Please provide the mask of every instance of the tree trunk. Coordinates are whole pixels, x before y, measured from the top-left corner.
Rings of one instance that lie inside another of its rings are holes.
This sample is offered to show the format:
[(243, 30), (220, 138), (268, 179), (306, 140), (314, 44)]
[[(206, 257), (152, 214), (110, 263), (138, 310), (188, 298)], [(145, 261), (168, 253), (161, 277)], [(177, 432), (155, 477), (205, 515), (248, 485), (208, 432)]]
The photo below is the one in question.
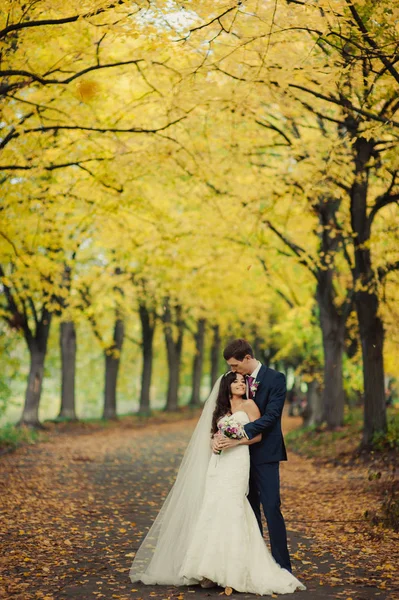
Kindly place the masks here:
[(183, 340), (184, 325), (181, 319), (181, 307), (177, 306), (175, 310), (176, 314), (175, 323), (177, 327), (177, 335), (176, 340), (173, 334), (172, 323), (172, 316), (169, 301), (166, 299), (163, 319), (164, 323), (164, 331), (167, 355), (168, 369), (168, 383), (167, 396), (165, 410), (170, 411), (175, 411), (178, 407), (178, 397), (181, 359)]
[(331, 231), (334, 225), (336, 213), (339, 207), (339, 201), (334, 198), (322, 198), (315, 205), (321, 227), (320, 251), (321, 265), (317, 272), (317, 282), (316, 297), (319, 308), (319, 319), (322, 333), (324, 357), (323, 415), (328, 427), (332, 429), (343, 425), (345, 397), (343, 383), (342, 362), (345, 343), (345, 326), (352, 302), (349, 294), (343, 305), (338, 307), (334, 282), (334, 263), (332, 258), (337, 250), (338, 241), (337, 236), (332, 236)]
[(153, 358), (153, 340), (155, 328), (155, 320), (153, 312), (148, 310), (144, 304), (139, 304), (139, 312), (142, 329), (142, 356), (143, 360), (142, 367), (141, 386), (139, 412), (141, 414), (150, 414), (150, 391), (152, 374)]
[(328, 427), (332, 429), (343, 425), (345, 394), (344, 395), (342, 365), (344, 346), (344, 340), (345, 332), (343, 320), (332, 305), (329, 306), (323, 305), (323, 301), (319, 296), (320, 322), (322, 333), (324, 357), (324, 381), (322, 397), (323, 413), (323, 418), (326, 422)]
[(45, 355), (37, 349), (36, 344), (33, 344), (31, 348), (29, 348), (30, 354), (30, 369), (28, 379), (28, 383), (25, 396), (25, 403), (19, 425), (27, 425), (33, 427), (40, 427), (39, 414), (39, 408), (44, 370)]
[(72, 420), (76, 420), (75, 401), (75, 383), (76, 361), (76, 331), (73, 321), (61, 322), (60, 329), (61, 365), (62, 374), (61, 391), (61, 405), (59, 418)]
[(115, 419), (117, 415), (116, 406), (116, 400), (117, 380), (120, 361), (120, 356), (122, 348), (124, 336), (124, 324), (122, 320), (118, 318), (115, 323), (113, 341), (113, 345), (105, 351), (105, 379), (104, 402), (103, 419)]
[(219, 325), (212, 326), (213, 334), (210, 360), (211, 358), (211, 390), (219, 377), (219, 366), (221, 350), (221, 345), (220, 330)]
[(41, 395), (44, 372), (44, 367), (51, 322), (51, 314), (43, 307), (41, 320), (36, 325), (36, 330), (35, 337), (29, 335), (27, 340), (30, 356), (30, 368), (25, 396), (25, 402), (21, 418), (18, 425), (25, 425), (33, 427), (41, 427), (39, 419), (39, 407)]
[(195, 353), (193, 361), (192, 388), (192, 394), (190, 402), (190, 406), (198, 406), (200, 403), (200, 393), (204, 356), (204, 345), (205, 339), (206, 319), (199, 319), (197, 325), (197, 331), (195, 335)]
[(356, 304), (362, 348), (363, 364), (364, 398), (364, 424), (362, 444), (366, 447), (372, 447), (374, 434), (378, 432), (386, 432), (387, 426), (383, 358), (384, 331), (382, 322), (377, 313), (378, 307), (378, 300), (375, 295), (359, 292), (356, 296)]
[(363, 364), (364, 396), (364, 417), (363, 446), (370, 447), (372, 443), (375, 432), (386, 432), (387, 428), (384, 379), (383, 355), (384, 335), (383, 325), (379, 315), (379, 302), (376, 278), (372, 266), (370, 248), (371, 220), (367, 213), (368, 188), (370, 165), (370, 161), (373, 151), (373, 140), (367, 140), (362, 137), (357, 137), (353, 146), (355, 166), (354, 173), (354, 179), (351, 189), (351, 224), (354, 235), (355, 264), (354, 275), (356, 288), (355, 299), (362, 348)]
[(309, 426), (320, 425), (323, 420), (323, 401), (319, 382), (315, 379), (308, 383), (307, 404), (304, 415), (304, 426)]

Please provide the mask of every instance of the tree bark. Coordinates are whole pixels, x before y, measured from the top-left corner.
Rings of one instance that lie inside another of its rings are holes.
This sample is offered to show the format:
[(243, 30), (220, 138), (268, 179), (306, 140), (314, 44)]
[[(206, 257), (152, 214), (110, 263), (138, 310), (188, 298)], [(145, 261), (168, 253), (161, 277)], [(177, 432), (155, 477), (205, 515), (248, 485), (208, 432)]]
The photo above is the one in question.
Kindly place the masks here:
[(328, 332), (324, 331), (323, 339), (324, 357), (324, 371), (323, 404), (324, 417), (327, 424), (328, 428), (332, 429), (343, 425), (345, 395), (343, 387), (343, 373), (342, 366), (344, 342), (344, 336), (341, 328), (331, 327), (331, 325), (324, 326), (324, 330), (328, 329)]
[(310, 381), (308, 385), (307, 402), (307, 406), (305, 410), (304, 419), (304, 426), (309, 426), (320, 425), (323, 420), (323, 400), (319, 382), (315, 379)]
[(351, 303), (348, 296), (346, 301), (342, 307), (337, 308), (336, 295), (334, 284), (334, 269), (331, 257), (336, 251), (338, 243), (337, 236), (331, 236), (331, 230), (334, 225), (335, 214), (339, 206), (338, 200), (332, 198), (321, 198), (316, 207), (319, 220), (322, 229), (320, 247), (321, 267), (317, 271), (317, 280), (316, 297), (319, 308), (319, 320), (322, 333), (324, 357), (324, 381), (322, 398), (323, 408), (323, 420), (327, 421), (327, 426), (332, 429), (343, 425), (345, 394), (344, 395), (342, 364), (345, 341), (345, 326)]
[(58, 418), (76, 420), (75, 397), (75, 384), (76, 362), (76, 331), (74, 323), (70, 321), (60, 323), (61, 368), (62, 372), (61, 391), (61, 406)]
[(328, 427), (332, 429), (343, 425), (345, 395), (343, 385), (343, 377), (342, 364), (344, 348), (345, 324), (333, 305), (326, 306), (327, 301), (319, 298), (320, 318), (320, 322), (322, 333), (324, 357), (324, 381), (322, 397), (323, 415)]
[(354, 235), (354, 251), (355, 259), (354, 278), (356, 287), (355, 304), (358, 318), (363, 360), (364, 400), (364, 418), (363, 445), (369, 448), (372, 444), (375, 432), (386, 432), (387, 428), (385, 397), (383, 356), (384, 334), (383, 324), (379, 316), (379, 302), (376, 278), (372, 266), (370, 247), (371, 222), (367, 212), (368, 188), (369, 180), (370, 162), (373, 151), (373, 140), (367, 140), (362, 137), (357, 137), (353, 146), (355, 167), (353, 183), (351, 189), (351, 224)]
[(41, 427), (39, 419), (39, 407), (41, 395), (44, 372), (44, 367), (52, 315), (48, 312), (46, 308), (43, 308), (41, 318), (36, 324), (36, 330), (34, 338), (27, 327), (24, 328), (25, 332), (25, 338), (27, 342), (30, 355), (30, 368), (25, 396), (25, 402), (21, 418), (18, 425), (26, 425), (32, 427)]
[(115, 419), (117, 415), (116, 406), (116, 400), (117, 380), (120, 362), (120, 358), (124, 337), (124, 324), (122, 319), (117, 318), (115, 324), (112, 346), (105, 351), (105, 378), (104, 401), (103, 419)]
[(201, 403), (200, 394), (201, 384), (203, 367), (205, 338), (206, 320), (204, 319), (199, 319), (197, 325), (197, 330), (195, 336), (195, 353), (193, 361), (192, 384), (192, 393), (190, 401), (190, 406), (197, 406)]
[(150, 391), (152, 374), (153, 360), (153, 342), (155, 327), (155, 317), (154, 312), (149, 310), (144, 304), (139, 304), (139, 313), (142, 330), (142, 364), (141, 387), (140, 398), (139, 413), (148, 415), (150, 412)]
[(175, 307), (175, 315), (174, 324), (178, 331), (174, 336), (173, 331), (172, 312), (170, 306), (169, 300), (166, 300), (164, 313), (163, 317), (165, 341), (166, 345), (168, 369), (168, 383), (167, 396), (165, 410), (170, 411), (175, 411), (178, 407), (178, 399), (181, 359), (183, 340), (184, 325), (181, 316), (181, 306)]
[(383, 324), (378, 314), (378, 300), (377, 295), (358, 292), (355, 297), (362, 348), (364, 392), (364, 424), (362, 445), (366, 447), (372, 447), (374, 434), (378, 432), (387, 432), (387, 427), (383, 356), (384, 334)]
[(210, 357), (211, 361), (211, 390), (219, 377), (219, 366), (221, 350), (221, 345), (220, 330), (219, 325), (214, 325), (212, 328), (213, 333), (211, 349)]

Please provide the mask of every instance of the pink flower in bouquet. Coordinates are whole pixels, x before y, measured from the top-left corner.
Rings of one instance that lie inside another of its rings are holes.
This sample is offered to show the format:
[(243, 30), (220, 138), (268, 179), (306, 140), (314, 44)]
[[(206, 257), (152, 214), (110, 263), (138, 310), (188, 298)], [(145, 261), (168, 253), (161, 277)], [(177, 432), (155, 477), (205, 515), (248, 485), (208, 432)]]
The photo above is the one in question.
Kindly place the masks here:
[[(245, 437), (244, 430), (243, 426), (235, 420), (234, 416), (224, 417), (218, 424), (218, 429), (221, 434), (229, 438), (234, 439), (240, 439)], [(217, 453), (219, 454), (222, 452), (220, 451)]]

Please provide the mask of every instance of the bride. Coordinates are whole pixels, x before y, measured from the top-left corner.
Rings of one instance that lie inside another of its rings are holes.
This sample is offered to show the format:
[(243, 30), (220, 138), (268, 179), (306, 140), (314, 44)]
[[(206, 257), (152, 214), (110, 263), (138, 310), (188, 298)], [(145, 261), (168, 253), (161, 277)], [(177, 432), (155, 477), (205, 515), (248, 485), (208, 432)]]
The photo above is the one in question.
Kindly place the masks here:
[(215, 583), (223, 587), (231, 587), (237, 591), (263, 595), (275, 593), (289, 593), (306, 588), (289, 571), (280, 567), (274, 560), (263, 539), (254, 513), (247, 499), (250, 461), (248, 445), (261, 441), (261, 435), (249, 440), (245, 438), (235, 440), (224, 438), (222, 454), (213, 454), (210, 445), (211, 436), (217, 432), (218, 426), (227, 417), (233, 418), (239, 427), (260, 417), (259, 409), (253, 400), (244, 400), (246, 385), (242, 375), (229, 371), (217, 381), (205, 405), (201, 416), (184, 456), (175, 483), (150, 530), (139, 548), (130, 571), (131, 582), (141, 581), (145, 584), (184, 585), (200, 584), (204, 587), (209, 587)]

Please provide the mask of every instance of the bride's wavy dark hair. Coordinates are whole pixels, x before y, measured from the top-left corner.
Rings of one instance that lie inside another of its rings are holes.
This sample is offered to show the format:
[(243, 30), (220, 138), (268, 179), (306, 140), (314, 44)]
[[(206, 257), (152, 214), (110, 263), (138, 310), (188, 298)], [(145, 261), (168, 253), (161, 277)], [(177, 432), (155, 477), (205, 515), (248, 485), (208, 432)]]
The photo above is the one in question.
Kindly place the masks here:
[(231, 396), (231, 384), (235, 382), (237, 378), (237, 373), (230, 371), (223, 376), (221, 380), (215, 408), (213, 415), (212, 422), (211, 433), (215, 434), (218, 430), (217, 424), (220, 418), (231, 412), (230, 398)]

